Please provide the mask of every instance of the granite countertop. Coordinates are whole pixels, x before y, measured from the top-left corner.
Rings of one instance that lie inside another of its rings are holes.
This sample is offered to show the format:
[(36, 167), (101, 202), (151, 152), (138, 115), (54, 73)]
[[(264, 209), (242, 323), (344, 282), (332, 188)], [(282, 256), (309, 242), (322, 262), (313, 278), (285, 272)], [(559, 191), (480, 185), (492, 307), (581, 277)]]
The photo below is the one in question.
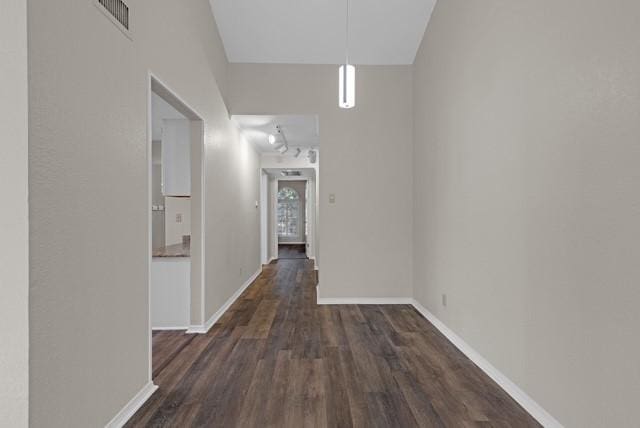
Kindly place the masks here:
[(154, 257), (190, 257), (190, 244), (176, 244), (158, 248), (153, 250), (152, 255)]

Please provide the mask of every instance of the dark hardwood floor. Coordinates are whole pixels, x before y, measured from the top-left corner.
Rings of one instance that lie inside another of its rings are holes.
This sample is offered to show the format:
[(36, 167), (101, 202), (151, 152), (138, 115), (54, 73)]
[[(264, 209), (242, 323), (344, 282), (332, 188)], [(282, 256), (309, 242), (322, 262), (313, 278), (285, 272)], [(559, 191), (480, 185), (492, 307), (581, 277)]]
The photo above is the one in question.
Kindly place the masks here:
[(306, 253), (306, 249), (304, 244), (280, 244), (278, 247), (278, 259), (307, 259)]
[[(541, 426), (478, 368), (462, 354), (411, 306), (317, 306), (313, 262), (306, 260), (280, 260), (265, 267), (264, 272), (242, 295), (207, 335), (194, 335), (187, 341), (182, 333), (156, 335), (152, 346), (165, 357), (154, 355), (154, 378), (160, 388), (130, 420), (128, 427), (405, 427), (536, 427)], [(173, 345), (180, 350), (171, 352)]]
[(154, 378), (172, 361), (175, 356), (195, 338), (195, 335), (186, 333), (185, 329), (179, 331), (154, 331), (152, 337), (152, 362), (153, 376)]

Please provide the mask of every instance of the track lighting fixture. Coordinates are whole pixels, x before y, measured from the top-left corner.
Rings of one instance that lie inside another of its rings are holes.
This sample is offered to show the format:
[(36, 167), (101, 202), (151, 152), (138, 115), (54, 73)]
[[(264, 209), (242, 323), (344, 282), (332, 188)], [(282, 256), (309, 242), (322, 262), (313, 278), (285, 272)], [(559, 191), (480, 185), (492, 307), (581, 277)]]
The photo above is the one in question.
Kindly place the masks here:
[(312, 150), (309, 150), (307, 157), (309, 161), (311, 164), (315, 164), (317, 161), (317, 153), (315, 150), (311, 149)]
[(275, 126), (276, 131), (275, 135), (271, 133), (268, 137), (268, 140), (275, 150), (279, 151), (282, 155), (288, 151), (288, 143), (280, 125)]

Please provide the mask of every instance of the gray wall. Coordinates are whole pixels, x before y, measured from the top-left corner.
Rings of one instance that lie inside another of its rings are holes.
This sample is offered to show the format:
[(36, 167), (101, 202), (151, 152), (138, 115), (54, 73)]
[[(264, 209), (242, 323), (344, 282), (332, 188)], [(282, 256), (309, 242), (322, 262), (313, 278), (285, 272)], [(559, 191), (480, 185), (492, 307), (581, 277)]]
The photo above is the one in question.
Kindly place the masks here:
[[(638, 260), (640, 236), (640, 85), (640, 2), (628, 0), (606, 1), (562, 0), (448, 0), (438, 2), (414, 68), (414, 215), (415, 223), (414, 260), (415, 292), (417, 299), (567, 427), (637, 427), (640, 411), (637, 403), (640, 381), (638, 328), (640, 324), (640, 264)], [(441, 294), (448, 294), (448, 307), (441, 306)]]
[(0, 212), (0, 232), (2, 239), (0, 252), (0, 426), (15, 427), (26, 427), (28, 423), (28, 211), (28, 116), (27, 59), (27, 21), (26, 0), (3, 0), (0, 6), (0, 194), (3, 200)]
[(194, 0), (188, 4), (167, 0), (140, 0), (130, 2), (133, 40), (127, 39), (91, 2), (34, 0), (28, 3), (29, 35), (30, 133), (31, 295), (30, 416), (33, 427), (73, 427), (104, 426), (149, 380), (148, 224), (147, 91), (149, 70), (181, 97), (205, 120), (206, 217), (205, 318), (210, 317), (259, 266), (259, 214), (255, 207), (259, 186), (258, 157), (253, 148), (239, 139), (223, 102), (227, 63), (208, 1)]
[[(412, 195), (411, 157), (412, 153), (411, 66), (357, 66), (356, 108), (349, 110), (338, 109), (338, 67), (330, 65), (283, 65), (229, 64), (229, 90), (230, 110), (234, 114), (318, 114), (320, 119), (321, 157), (319, 175), (319, 241), (322, 268), (320, 294), (324, 298), (364, 297), (368, 298), (411, 297)], [(328, 199), (331, 193), (336, 194), (336, 203), (330, 206)]]

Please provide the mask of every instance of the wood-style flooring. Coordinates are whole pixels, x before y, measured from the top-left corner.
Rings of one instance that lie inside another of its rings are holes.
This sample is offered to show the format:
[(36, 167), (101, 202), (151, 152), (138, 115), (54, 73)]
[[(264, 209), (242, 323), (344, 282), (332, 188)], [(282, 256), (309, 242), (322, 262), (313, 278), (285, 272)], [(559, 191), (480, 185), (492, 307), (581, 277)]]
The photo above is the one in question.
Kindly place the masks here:
[(305, 244), (280, 244), (278, 247), (278, 259), (307, 259)]
[(264, 272), (241, 296), (206, 335), (187, 336), (180, 332), (156, 334), (154, 338), (154, 379), (159, 388), (129, 422), (128, 427), (470, 427), (537, 427), (541, 426), (489, 378), (460, 352), (411, 306), (317, 306), (313, 262), (308, 260), (280, 260), (265, 267)]

